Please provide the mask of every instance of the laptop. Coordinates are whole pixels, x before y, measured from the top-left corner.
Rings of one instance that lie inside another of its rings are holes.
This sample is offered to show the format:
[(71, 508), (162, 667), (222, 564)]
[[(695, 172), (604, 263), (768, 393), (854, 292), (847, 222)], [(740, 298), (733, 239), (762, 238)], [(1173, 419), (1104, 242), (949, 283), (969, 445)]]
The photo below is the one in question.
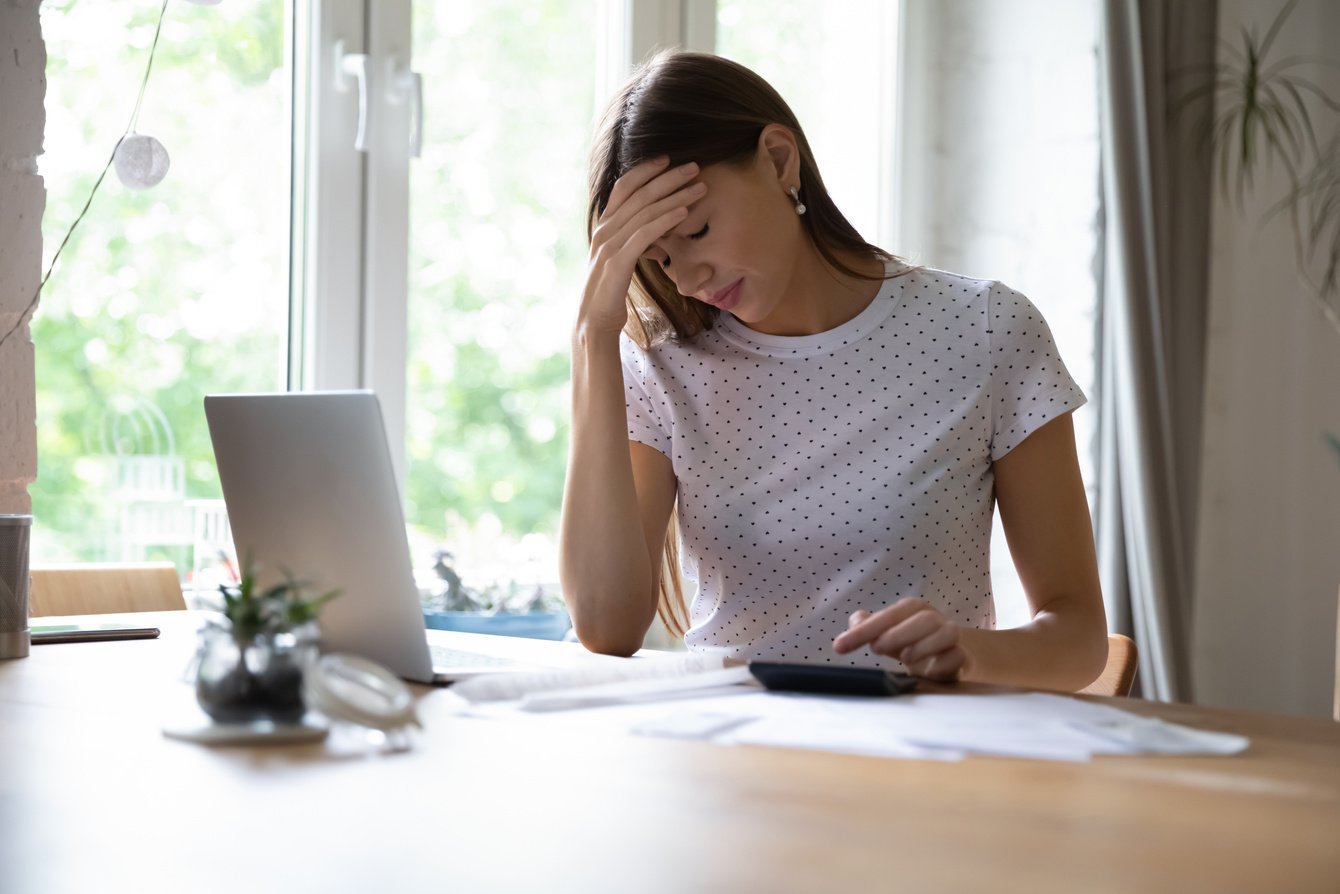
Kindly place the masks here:
[(204, 407), (238, 557), (251, 558), (262, 586), (281, 580), (285, 569), (320, 593), (338, 588), (342, 595), (324, 605), (319, 620), (323, 650), (354, 653), (381, 663), (402, 678), (423, 683), (444, 684), (489, 672), (539, 669), (510, 660), (429, 643), (412, 567), (405, 524), (379, 402), (371, 391), (206, 395)]

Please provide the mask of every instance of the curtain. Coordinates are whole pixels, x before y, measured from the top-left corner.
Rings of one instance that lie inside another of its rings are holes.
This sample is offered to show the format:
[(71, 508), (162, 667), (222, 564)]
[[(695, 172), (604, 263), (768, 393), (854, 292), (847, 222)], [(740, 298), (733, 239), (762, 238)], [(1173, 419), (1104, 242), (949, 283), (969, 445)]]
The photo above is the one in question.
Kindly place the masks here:
[(1141, 655), (1137, 686), (1143, 696), (1166, 701), (1191, 701), (1190, 656), (1207, 288), (1211, 180), (1199, 133), (1203, 110), (1184, 106), (1178, 99), (1205, 78), (1214, 61), (1217, 0), (1104, 0), (1103, 33), (1100, 53), (1103, 235), (1100, 256), (1098, 493), (1095, 520), (1101, 574), (1110, 626), (1135, 638)]

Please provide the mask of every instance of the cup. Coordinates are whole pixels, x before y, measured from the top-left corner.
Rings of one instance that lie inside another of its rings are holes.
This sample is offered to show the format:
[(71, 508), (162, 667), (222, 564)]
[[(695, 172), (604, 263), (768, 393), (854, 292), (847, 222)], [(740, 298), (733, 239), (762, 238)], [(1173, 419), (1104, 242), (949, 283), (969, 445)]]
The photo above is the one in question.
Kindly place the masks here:
[(30, 646), (29, 621), (29, 544), (32, 520), (32, 515), (14, 515), (0, 514), (0, 660), (28, 657)]

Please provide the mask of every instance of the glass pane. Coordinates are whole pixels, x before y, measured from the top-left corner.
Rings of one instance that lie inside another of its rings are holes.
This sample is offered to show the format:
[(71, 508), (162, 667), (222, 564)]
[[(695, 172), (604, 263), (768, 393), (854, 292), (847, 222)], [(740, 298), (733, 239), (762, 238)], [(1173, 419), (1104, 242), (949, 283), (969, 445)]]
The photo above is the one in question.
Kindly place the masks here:
[(424, 152), (411, 168), (406, 509), (416, 570), (425, 574), (443, 549), (466, 588), (491, 606), (509, 596), (521, 604), (540, 588), (557, 599), (556, 535), (568, 439), (569, 332), (585, 269), (585, 162), (596, 104), (597, 4), (526, 0), (414, 4), (414, 67), (424, 75)]
[[(289, 53), (290, 18), (284, 0), (232, 0), (219, 6), (169, 4), (136, 130), (161, 140), (172, 160), (166, 178), (154, 188), (133, 192), (109, 172), (53, 273), (31, 327), (36, 350), (39, 476), (34, 488), (34, 562), (169, 559), (189, 571), (197, 531), (218, 520), (211, 504), (220, 496), (201, 400), (209, 392), (275, 390), (284, 387), (289, 272), (291, 84)], [(152, 0), (124, 3), (67, 0), (42, 4), (42, 26), (48, 50), (45, 151), (39, 165), (49, 194), (42, 233), (48, 260), (77, 216), (134, 108), (162, 4)]]
[(885, 230), (880, 192), (881, 174), (892, 160), (897, 4), (888, 0), (844, 0), (836, 3), (817, 0), (718, 0), (716, 51), (755, 70), (779, 92), (797, 117), (814, 152), (827, 189), (848, 219), (867, 240), (879, 244)]

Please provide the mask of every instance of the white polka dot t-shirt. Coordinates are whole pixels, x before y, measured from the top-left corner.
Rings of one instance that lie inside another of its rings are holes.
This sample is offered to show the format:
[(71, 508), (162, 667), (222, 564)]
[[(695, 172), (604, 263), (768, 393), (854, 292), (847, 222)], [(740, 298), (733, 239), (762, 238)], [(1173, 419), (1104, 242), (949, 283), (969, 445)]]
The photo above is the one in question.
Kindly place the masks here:
[(1029, 299), (998, 283), (913, 267), (888, 280), (862, 314), (832, 330), (807, 337), (761, 335), (724, 313), (714, 328), (687, 342), (665, 342), (645, 352), (624, 335), (622, 346), (629, 437), (667, 455), (677, 476), (684, 573), (698, 582), (685, 641), (691, 649), (753, 659), (861, 665), (888, 663), (865, 650), (839, 657), (830, 646), (855, 609), (877, 610), (909, 595), (926, 599), (964, 627), (994, 627), (989, 554), (993, 504), (993, 464), (1046, 422), (1081, 405), (1085, 399), (1060, 359), (1048, 326)]

